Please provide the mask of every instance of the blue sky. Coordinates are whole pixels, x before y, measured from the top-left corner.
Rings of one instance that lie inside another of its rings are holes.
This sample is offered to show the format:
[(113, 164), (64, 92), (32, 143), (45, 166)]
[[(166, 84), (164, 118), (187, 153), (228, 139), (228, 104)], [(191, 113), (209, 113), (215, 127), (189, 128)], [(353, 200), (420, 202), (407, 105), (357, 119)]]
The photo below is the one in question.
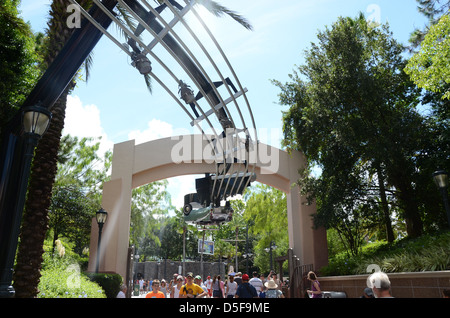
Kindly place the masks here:
[[(303, 52), (310, 47), (311, 42), (316, 42), (317, 33), (337, 20), (339, 16), (356, 17), (361, 11), (368, 18), (384, 23), (388, 22), (396, 40), (406, 45), (413, 28), (422, 28), (428, 22), (417, 10), (417, 0), (314, 0), (217, 0), (223, 5), (240, 13), (252, 23), (254, 31), (247, 31), (229, 18), (216, 18), (200, 9), (202, 17), (211, 29), (231, 63), (243, 86), (248, 89), (248, 96), (261, 140), (273, 146), (279, 147), (281, 135), (281, 111), (286, 109), (277, 104), (279, 89), (269, 81), (274, 79), (284, 82), (289, 80), (288, 74), (298, 65), (304, 64)], [(70, 97), (66, 117), (65, 132), (79, 136), (102, 136), (103, 150), (111, 148), (113, 144), (133, 139), (138, 143), (182, 133), (200, 133), (190, 126), (188, 116), (157, 83), (153, 82), (153, 95), (148, 92), (141, 75), (131, 66), (129, 57), (104, 35), (94, 50), (94, 61), (88, 82), (80, 82)], [(23, 0), (20, 8), (22, 17), (31, 24), (33, 31), (43, 31), (46, 26), (50, 0)], [(184, 194), (195, 191), (193, 176), (169, 179), (169, 189), (174, 204), (180, 208)], [(162, 49), (156, 52), (163, 58), (166, 54)], [(115, 34), (115, 29), (112, 25), (108, 30)]]

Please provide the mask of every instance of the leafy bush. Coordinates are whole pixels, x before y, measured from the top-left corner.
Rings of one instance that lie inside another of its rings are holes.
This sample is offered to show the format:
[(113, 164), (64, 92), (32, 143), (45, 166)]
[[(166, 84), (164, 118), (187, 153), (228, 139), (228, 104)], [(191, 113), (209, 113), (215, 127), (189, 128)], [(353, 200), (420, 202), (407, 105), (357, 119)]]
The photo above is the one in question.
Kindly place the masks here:
[(40, 291), (37, 298), (106, 298), (106, 294), (99, 285), (89, 279), (82, 271), (80, 265), (80, 258), (75, 255), (71, 250), (68, 244), (64, 244), (58, 239), (56, 243), (55, 253), (52, 253), (52, 249), (50, 243), (46, 242), (44, 249), (46, 251), (43, 256), (44, 259), (42, 267), (40, 283), (38, 287)]
[(319, 270), (322, 276), (354, 275), (367, 273), (367, 267), (372, 264), (378, 265), (383, 272), (408, 272), (450, 270), (450, 232), (445, 232), (440, 234), (434, 234), (424, 235), (416, 239), (403, 239), (390, 244), (386, 242), (380, 242), (369, 244), (363, 248), (362, 252), (357, 256), (350, 257), (347, 253), (341, 253), (336, 255), (329, 261), (329, 265)]
[(39, 285), (40, 294), (38, 294), (38, 298), (106, 298), (105, 293), (99, 285), (93, 282), (84, 274), (80, 273), (78, 264), (74, 264), (66, 267), (53, 267), (45, 270), (41, 273), (42, 275)]
[(118, 274), (91, 273), (87, 275), (90, 277), (91, 281), (95, 282), (102, 287), (105, 292), (107, 298), (115, 298), (120, 290), (120, 287), (122, 283), (122, 277)]

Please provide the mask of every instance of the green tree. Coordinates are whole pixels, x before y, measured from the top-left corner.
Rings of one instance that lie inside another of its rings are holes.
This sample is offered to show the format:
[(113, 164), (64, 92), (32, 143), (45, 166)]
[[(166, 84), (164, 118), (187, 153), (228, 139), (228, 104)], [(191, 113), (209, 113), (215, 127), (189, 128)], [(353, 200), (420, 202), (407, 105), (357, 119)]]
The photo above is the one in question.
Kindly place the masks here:
[(5, 0), (0, 3), (0, 72), (1, 76), (0, 85), (0, 134), (2, 134), (4, 128), (21, 105), (24, 100), (35, 84), (40, 73), (37, 64), (39, 61), (39, 56), (36, 51), (35, 37), (32, 32), (30, 26), (23, 21), (18, 12), (19, 0)]
[[(316, 221), (328, 222), (325, 226), (331, 226), (330, 220), (340, 221), (340, 213), (347, 213), (349, 220), (355, 220), (352, 214), (369, 208), (378, 213), (382, 212), (388, 237), (393, 238), (389, 209), (394, 203), (400, 206), (400, 211), (407, 225), (409, 236), (419, 236), (422, 231), (422, 224), (416, 199), (415, 179), (415, 155), (422, 149), (421, 136), (425, 128), (423, 119), (415, 110), (419, 94), (417, 89), (403, 70), (406, 63), (402, 56), (403, 46), (394, 40), (388, 26), (369, 24), (361, 13), (356, 19), (340, 17), (330, 28), (318, 33), (318, 44), (313, 43), (311, 49), (306, 52), (306, 64), (299, 67), (297, 72), (291, 75), (292, 82), (284, 84), (274, 81), (281, 88), (280, 103), (290, 107), (283, 115), (283, 121), (286, 147), (303, 151), (309, 161), (309, 167), (303, 173), (300, 183), (305, 191), (317, 200), (318, 210)], [(317, 179), (311, 173), (315, 164), (322, 169), (322, 175)], [(371, 199), (376, 188), (378, 200)]]
[(161, 228), (161, 224), (160, 220), (167, 216), (169, 209), (172, 209), (170, 195), (166, 190), (168, 182), (167, 180), (157, 181), (132, 190), (130, 242), (131, 245), (135, 245), (139, 255), (146, 255), (144, 254), (140, 254), (140, 248), (146, 246), (154, 246), (153, 253), (156, 253), (156, 248), (160, 247), (161, 243), (159, 233)]
[(411, 45), (409, 48), (410, 51), (414, 51), (418, 47), (425, 37), (431, 27), (441, 18), (443, 14), (447, 14), (450, 9), (450, 0), (416, 0), (418, 4), (418, 11), (424, 15), (428, 20), (429, 24), (422, 30), (416, 28), (411, 35), (410, 40)]
[(101, 186), (109, 177), (107, 174), (111, 164), (111, 153), (109, 150), (103, 158), (99, 156), (98, 151), (100, 143), (98, 142), (94, 143), (94, 138), (78, 138), (67, 135), (62, 138), (58, 159), (58, 170), (53, 190), (49, 212), (49, 227), (53, 234), (53, 245), (59, 237), (65, 237), (74, 243), (74, 250), (81, 256), (83, 249), (89, 247), (89, 243), (91, 226), (91, 221), (95, 214), (101, 204)]
[(279, 190), (263, 184), (257, 184), (246, 191), (244, 198), (246, 205), (244, 215), (244, 220), (253, 222), (250, 228), (251, 233), (257, 237), (257, 244), (253, 247), (255, 256), (254, 261), (255, 265), (262, 271), (270, 271), (269, 253), (264, 250), (274, 244), (278, 247), (272, 251), (273, 257), (280, 255), (285, 255), (289, 246), (287, 211), (286, 198), (284, 193)]
[(411, 77), (416, 84), (420, 87), (430, 91), (442, 93), (442, 98), (450, 99), (450, 17), (444, 14), (439, 21), (431, 27), (421, 44), (420, 51), (415, 54), (409, 61), (405, 70)]

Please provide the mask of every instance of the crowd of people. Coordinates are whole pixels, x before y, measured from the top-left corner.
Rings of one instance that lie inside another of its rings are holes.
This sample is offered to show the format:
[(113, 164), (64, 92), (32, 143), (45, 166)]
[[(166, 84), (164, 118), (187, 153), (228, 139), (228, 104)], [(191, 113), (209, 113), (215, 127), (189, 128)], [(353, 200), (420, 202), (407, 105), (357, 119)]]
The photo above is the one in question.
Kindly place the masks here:
[[(284, 298), (282, 290), (283, 283), (277, 277), (277, 273), (271, 272), (267, 278), (254, 271), (251, 279), (248, 274), (238, 273), (228, 273), (228, 279), (222, 280), (220, 275), (217, 275), (212, 278), (209, 276), (203, 281), (200, 275), (195, 276), (191, 273), (187, 273), (185, 277), (178, 274), (174, 274), (173, 278), (167, 285), (164, 279), (160, 281), (156, 279), (150, 282), (139, 280), (141, 293), (147, 293), (145, 298)], [(367, 286), (364, 290), (361, 298), (393, 298), (391, 291), (391, 284), (388, 275), (382, 272), (375, 272), (368, 277), (367, 282)], [(322, 291), (320, 287), (320, 283), (315, 273), (311, 271), (307, 274), (307, 278), (310, 282), (310, 288), (306, 290), (310, 298), (322, 298)], [(126, 288), (124, 284), (121, 290), (117, 296), (119, 298), (125, 298)], [(450, 290), (446, 289), (443, 293), (443, 298), (450, 298)]]
[[(271, 272), (267, 278), (253, 271), (251, 279), (248, 274), (236, 273), (233, 272), (228, 274), (226, 279), (222, 279), (221, 275), (209, 276), (203, 281), (201, 275), (195, 275), (190, 272), (183, 276), (175, 273), (169, 283), (162, 279), (145, 280), (141, 279), (137, 281), (140, 289), (140, 294), (146, 294), (145, 298), (285, 298), (281, 290), (283, 284), (277, 277), (277, 273)], [(124, 284), (121, 290), (117, 296), (119, 298), (125, 298), (126, 291), (126, 287)]]

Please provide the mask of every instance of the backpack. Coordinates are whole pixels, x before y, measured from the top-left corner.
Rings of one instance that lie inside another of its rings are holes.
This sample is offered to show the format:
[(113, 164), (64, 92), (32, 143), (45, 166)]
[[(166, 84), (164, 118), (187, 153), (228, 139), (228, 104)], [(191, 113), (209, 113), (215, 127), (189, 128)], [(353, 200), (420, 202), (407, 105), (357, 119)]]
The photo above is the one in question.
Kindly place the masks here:
[(274, 289), (270, 289), (265, 292), (265, 297), (268, 298), (278, 298), (278, 290)]

